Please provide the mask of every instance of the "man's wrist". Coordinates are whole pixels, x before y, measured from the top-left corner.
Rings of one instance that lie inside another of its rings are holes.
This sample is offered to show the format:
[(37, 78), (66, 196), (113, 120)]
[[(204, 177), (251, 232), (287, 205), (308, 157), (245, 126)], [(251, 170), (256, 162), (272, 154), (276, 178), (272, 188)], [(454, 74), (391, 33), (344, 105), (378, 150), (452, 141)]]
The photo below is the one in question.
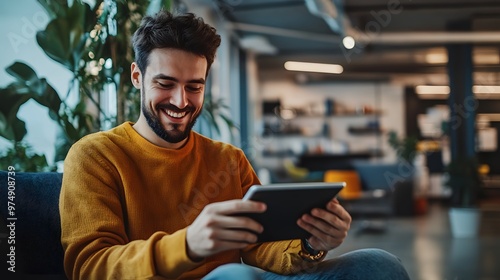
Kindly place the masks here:
[(192, 252), (191, 248), (190, 248), (186, 238), (185, 242), (186, 252), (187, 255), (189, 259), (193, 262), (200, 262), (204, 260), (204, 258), (199, 256), (193, 251)]
[(307, 240), (308, 239), (303, 239), (301, 240), (302, 246), (300, 253), (299, 251), (299, 256), (303, 258), (304, 260), (309, 261), (319, 261), (323, 259), (326, 255), (327, 251), (320, 250), (316, 250), (311, 246)]

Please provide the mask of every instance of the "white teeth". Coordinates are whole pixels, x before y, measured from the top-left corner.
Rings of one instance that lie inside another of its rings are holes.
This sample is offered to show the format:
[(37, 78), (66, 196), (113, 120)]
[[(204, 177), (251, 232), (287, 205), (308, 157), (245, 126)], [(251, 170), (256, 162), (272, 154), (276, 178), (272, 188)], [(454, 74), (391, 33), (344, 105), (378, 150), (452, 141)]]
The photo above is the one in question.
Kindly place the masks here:
[(186, 112), (178, 113), (168, 110), (165, 110), (166, 113), (170, 116), (176, 118), (181, 118), (185, 116), (186, 114)]

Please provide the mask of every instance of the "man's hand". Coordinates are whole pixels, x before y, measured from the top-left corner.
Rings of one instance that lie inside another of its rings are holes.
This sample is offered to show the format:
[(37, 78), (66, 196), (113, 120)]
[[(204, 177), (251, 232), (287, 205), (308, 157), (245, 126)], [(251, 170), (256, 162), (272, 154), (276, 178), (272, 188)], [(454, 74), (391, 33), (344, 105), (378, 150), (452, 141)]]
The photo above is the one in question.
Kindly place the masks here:
[(352, 219), (348, 212), (341, 206), (336, 198), (334, 198), (326, 205), (326, 210), (317, 208), (313, 209), (310, 214), (305, 214), (296, 222), (300, 227), (312, 234), (308, 241), (312, 248), (316, 250), (325, 250), (327, 251), (335, 248), (339, 246), (347, 235), (347, 231), (349, 230)]
[(207, 205), (196, 219), (187, 229), (187, 233), (186, 237), (188, 256), (194, 260), (210, 256), (217, 253), (228, 250), (245, 248), (248, 244), (257, 242), (257, 235), (249, 231), (260, 233), (263, 231), (263, 226), (248, 217), (232, 216), (239, 213), (263, 213), (266, 209), (266, 205), (263, 203), (239, 200), (231, 200)]

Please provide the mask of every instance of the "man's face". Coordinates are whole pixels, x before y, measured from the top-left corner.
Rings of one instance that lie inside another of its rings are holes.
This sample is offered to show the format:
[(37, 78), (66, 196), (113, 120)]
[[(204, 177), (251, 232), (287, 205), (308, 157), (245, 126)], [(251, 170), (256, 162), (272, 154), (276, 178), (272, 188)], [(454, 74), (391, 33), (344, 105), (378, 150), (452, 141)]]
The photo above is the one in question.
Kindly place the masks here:
[(146, 132), (146, 138), (154, 143), (162, 142), (158, 137), (171, 144), (179, 143), (187, 138), (194, 124), (202, 109), (204, 97), (205, 76), (207, 68), (207, 62), (205, 58), (188, 52), (176, 49), (154, 49), (149, 55), (149, 62), (144, 76), (135, 64), (132, 65), (132, 80), (135, 86), (141, 89), (141, 116), (137, 124), (144, 130), (144, 121), (155, 135)]

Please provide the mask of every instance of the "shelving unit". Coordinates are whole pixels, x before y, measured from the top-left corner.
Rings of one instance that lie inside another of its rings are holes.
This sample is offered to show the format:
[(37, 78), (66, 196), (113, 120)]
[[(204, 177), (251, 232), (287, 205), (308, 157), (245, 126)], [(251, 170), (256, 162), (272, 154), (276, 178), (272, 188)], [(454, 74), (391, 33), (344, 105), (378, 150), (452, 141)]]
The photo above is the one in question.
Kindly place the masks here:
[(378, 135), (383, 133), (383, 129), (382, 131), (379, 127), (349, 127), (347, 131), (353, 135), (363, 136), (366, 135)]
[[(261, 156), (267, 159), (271, 158), (288, 157), (299, 157), (304, 154), (315, 154), (319, 153), (330, 154), (341, 154), (345, 155), (354, 154), (377, 154), (381, 147), (376, 146), (380, 141), (374, 139), (381, 136), (384, 131), (379, 128), (378, 121), (383, 112), (377, 111), (373, 111), (369, 113), (345, 112), (333, 115), (309, 114), (297, 114), (287, 120), (275, 114), (269, 114), (263, 115), (263, 125), (264, 129), (260, 136), (267, 144), (263, 145)], [(366, 145), (366, 149), (357, 149), (353, 151), (350, 146), (355, 138), (356, 142), (364, 141), (359, 138), (368, 139), (369, 144)]]
[[(321, 115), (299, 115), (290, 119), (284, 119), (274, 115), (265, 115), (263, 119), (265, 128), (270, 127), (271, 131), (264, 130), (264, 136), (268, 135), (295, 136), (314, 137), (315, 135), (308, 134), (304, 135), (301, 131), (296, 129), (303, 127), (304, 123), (309, 123), (312, 121), (320, 121), (322, 125), (331, 125), (331, 123), (342, 119), (346, 120), (350, 119), (376, 120), (374, 121), (368, 122), (364, 125), (354, 125), (348, 127), (348, 131), (353, 134), (379, 134), (383, 132), (378, 123), (378, 119), (381, 115), (380, 111), (379, 113), (367, 114), (355, 114)], [(285, 128), (285, 131), (280, 130), (280, 128)], [(293, 128), (290, 130), (286, 130), (286, 128)], [(274, 124), (274, 129), (271, 128)]]
[[(351, 156), (358, 154), (369, 154), (369, 157), (382, 157), (389, 160), (395, 156), (387, 140), (387, 132), (394, 131), (399, 135), (403, 134), (404, 126), (404, 96), (400, 87), (391, 85), (365, 83), (361, 84), (327, 83), (323, 84), (298, 84), (287, 79), (277, 80), (268, 79), (261, 83), (255, 101), (254, 141), (255, 161), (258, 166), (276, 170), (283, 167), (284, 160), (292, 158), (296, 164), (300, 161), (300, 156), (306, 154), (344, 155)], [(364, 129), (360, 128), (373, 127), (378, 125), (379, 131)]]

